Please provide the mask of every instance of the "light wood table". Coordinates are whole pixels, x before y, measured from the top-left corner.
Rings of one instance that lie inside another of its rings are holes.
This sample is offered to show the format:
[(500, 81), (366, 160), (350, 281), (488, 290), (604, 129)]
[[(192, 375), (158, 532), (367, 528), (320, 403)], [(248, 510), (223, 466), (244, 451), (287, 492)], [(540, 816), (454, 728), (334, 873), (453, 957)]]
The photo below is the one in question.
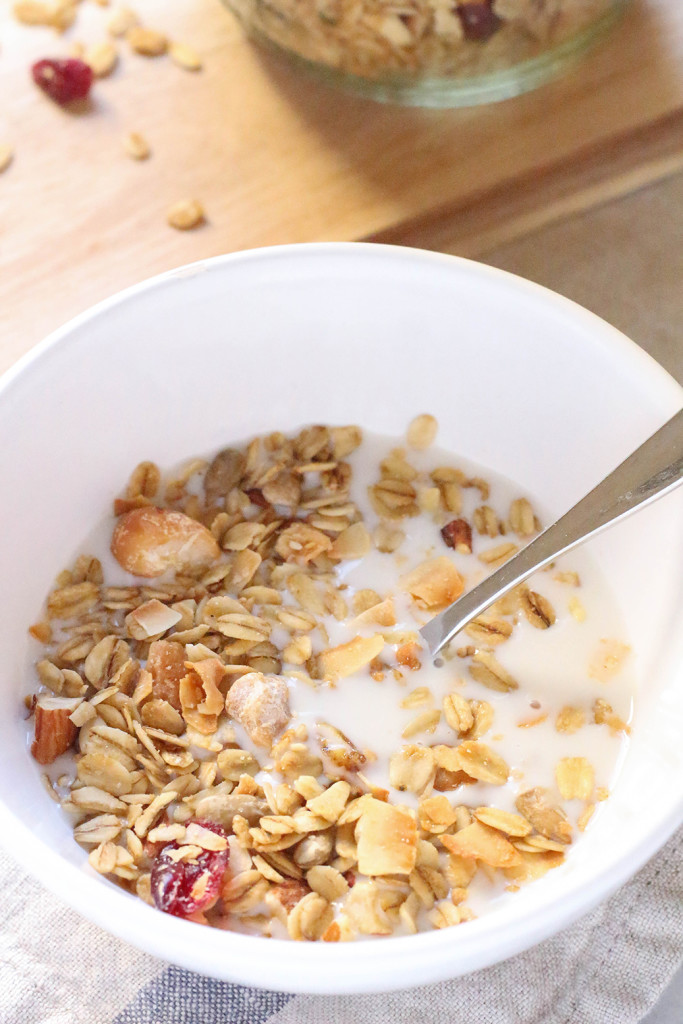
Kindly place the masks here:
[[(493, 106), (451, 111), (401, 109), (345, 95), (313, 82), (282, 60), (253, 47), (217, 0), (139, 0), (137, 8), (146, 23), (192, 45), (204, 56), (204, 71), (189, 75), (164, 58), (150, 59), (132, 55), (122, 46), (119, 67), (110, 78), (96, 82), (91, 110), (79, 115), (66, 113), (47, 100), (30, 82), (28, 65), (40, 56), (65, 54), (73, 43), (100, 41), (110, 10), (82, 2), (76, 25), (64, 36), (19, 25), (10, 18), (8, 0), (0, 8), (0, 140), (14, 145), (15, 161), (0, 178), (0, 371), (48, 332), (90, 304), (152, 274), (195, 259), (247, 247), (317, 239), (382, 239), (475, 255), (557, 218), (675, 173), (683, 164), (683, 4), (678, 0), (636, 0), (620, 26), (575, 71), (531, 94)], [(164, 221), (169, 204), (194, 195), (205, 204), (209, 223), (192, 233), (175, 233)], [(133, 130), (144, 133), (153, 148), (151, 160), (137, 164), (122, 154), (122, 136)]]

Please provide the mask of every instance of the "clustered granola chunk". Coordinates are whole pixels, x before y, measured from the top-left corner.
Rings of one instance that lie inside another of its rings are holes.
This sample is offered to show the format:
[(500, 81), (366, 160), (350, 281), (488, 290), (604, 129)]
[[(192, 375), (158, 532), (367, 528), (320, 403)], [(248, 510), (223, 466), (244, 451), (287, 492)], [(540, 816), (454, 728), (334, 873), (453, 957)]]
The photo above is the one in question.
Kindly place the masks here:
[[(540, 786), (518, 793), (515, 813), (464, 799), (480, 783), (502, 787), (510, 777), (509, 765), (484, 738), (494, 721), (492, 704), (451, 692), (438, 709), (427, 686), (409, 692), (402, 706), (420, 709), (387, 767), (391, 787), (410, 796), (414, 807), (390, 801), (390, 792), (371, 784), (363, 773), (372, 758), (331, 722), (304, 725), (290, 714), (289, 685), (334, 686), (355, 673), (406, 680), (424, 655), (416, 633), (398, 629), (393, 597), (364, 589), (351, 594), (339, 580), (337, 568), (375, 548), (390, 558), (401, 547), (405, 519), (427, 513), (444, 552), (409, 570), (400, 579), (403, 596), (428, 615), (460, 596), (464, 584), (449, 551), (473, 552), (473, 537), (528, 539), (540, 526), (527, 499), (517, 499), (504, 521), (488, 504), (489, 484), (449, 466), (439, 467), (423, 482), (402, 448), (383, 459), (368, 495), (379, 522), (371, 533), (350, 493), (350, 455), (363, 441), (360, 428), (311, 426), (291, 438), (277, 432), (188, 465), (166, 483), (154, 463), (141, 462), (114, 507), (113, 556), (141, 582), (123, 586), (106, 583), (99, 560), (81, 555), (48, 595), (45, 619), (30, 628), (45, 649), (36, 669), (42, 687), (28, 702), (36, 724), (32, 755), (43, 766), (69, 755), (45, 780), (49, 792), (75, 818), (74, 838), (89, 850), (92, 867), (167, 912), (199, 922), (303, 939), (333, 941), (458, 924), (471, 918), (467, 889), (477, 872), (499, 872), (510, 888), (561, 863), (573, 832), (566, 814)], [(472, 643), (449, 653), (466, 661), (472, 680), (504, 694), (519, 686), (492, 652), (508, 639), (520, 614), (538, 629), (550, 629), (556, 617), (547, 599), (523, 586), (466, 628)], [(563, 799), (585, 801), (584, 824), (602, 794), (585, 757), (561, 759), (555, 780)], [(432, 443), (437, 423), (423, 415), (409, 427), (408, 444), (417, 450)], [(586, 710), (567, 706), (558, 714), (557, 731), (571, 735), (586, 723)], [(627, 649), (612, 642), (595, 665), (596, 676), (615, 671)], [(480, 550), (482, 565), (496, 565), (518, 548), (507, 540)], [(602, 698), (593, 709), (594, 720), (617, 732), (628, 729)], [(358, 632), (346, 643), (331, 645), (325, 622), (351, 622)], [(471, 522), (462, 517), (462, 491), (470, 487), (482, 496)], [(451, 731), (450, 743), (415, 742), (415, 737), (432, 733), (442, 718)]]

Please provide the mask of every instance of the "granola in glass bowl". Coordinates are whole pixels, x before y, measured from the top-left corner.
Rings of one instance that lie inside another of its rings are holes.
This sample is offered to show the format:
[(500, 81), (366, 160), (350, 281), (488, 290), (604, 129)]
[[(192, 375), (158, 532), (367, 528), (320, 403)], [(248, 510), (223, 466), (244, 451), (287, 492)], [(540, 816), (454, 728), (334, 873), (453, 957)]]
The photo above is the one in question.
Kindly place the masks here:
[(613, 24), (625, 6), (625, 0), (387, 0), (223, 0), (252, 36), (273, 46), (334, 82), (377, 99), (438, 106), (454, 106), (481, 103), (519, 94), (553, 77)]

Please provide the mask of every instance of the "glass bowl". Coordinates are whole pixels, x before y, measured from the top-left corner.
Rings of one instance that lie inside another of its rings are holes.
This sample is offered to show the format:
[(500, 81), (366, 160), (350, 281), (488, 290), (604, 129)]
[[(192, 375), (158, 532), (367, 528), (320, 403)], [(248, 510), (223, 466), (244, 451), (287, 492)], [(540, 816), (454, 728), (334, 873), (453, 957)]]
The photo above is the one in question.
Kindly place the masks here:
[(469, 106), (504, 99), (526, 92), (554, 77), (571, 64), (615, 23), (629, 0), (413, 0), (223, 0), (251, 37), (286, 54), (298, 64), (335, 85), (380, 101), (439, 107)]

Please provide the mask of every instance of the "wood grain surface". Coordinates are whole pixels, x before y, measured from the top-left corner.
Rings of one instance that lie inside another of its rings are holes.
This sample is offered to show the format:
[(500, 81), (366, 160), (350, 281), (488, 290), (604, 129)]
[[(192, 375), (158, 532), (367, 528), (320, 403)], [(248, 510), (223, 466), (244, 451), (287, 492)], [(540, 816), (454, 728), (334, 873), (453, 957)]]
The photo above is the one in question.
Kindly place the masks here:
[[(47, 333), (85, 307), (146, 276), (196, 259), (248, 247), (308, 240), (378, 238), (475, 254), (550, 218), (671, 174), (683, 164), (683, 4), (678, 0), (636, 0), (618, 29), (574, 71), (531, 94), (493, 106), (451, 111), (423, 110), (380, 105), (331, 90), (250, 44), (217, 0), (130, 0), (145, 23), (195, 47), (204, 58), (204, 69), (195, 75), (181, 70), (167, 58), (143, 58), (123, 47), (115, 74), (96, 83), (88, 110), (69, 114), (48, 101), (31, 83), (27, 68), (35, 58), (66, 54), (72, 43), (103, 40), (110, 9), (82, 2), (76, 25), (64, 36), (15, 24), (7, 0), (0, 0), (0, 141), (14, 146), (14, 162), (0, 178), (0, 371)], [(165, 222), (166, 209), (179, 199), (199, 198), (207, 210), (207, 224), (191, 233), (174, 232)], [(131, 131), (141, 132), (151, 144), (152, 158), (137, 164), (122, 153), (122, 138)]]

